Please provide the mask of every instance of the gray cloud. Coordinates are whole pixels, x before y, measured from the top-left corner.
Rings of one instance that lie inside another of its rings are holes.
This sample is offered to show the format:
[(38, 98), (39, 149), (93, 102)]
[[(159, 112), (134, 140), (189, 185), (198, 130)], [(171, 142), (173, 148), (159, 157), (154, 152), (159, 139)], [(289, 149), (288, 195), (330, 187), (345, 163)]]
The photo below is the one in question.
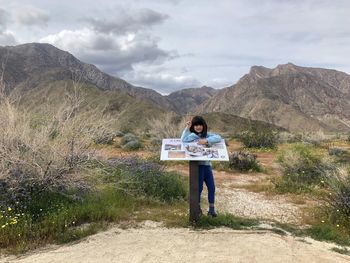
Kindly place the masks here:
[(163, 22), (168, 16), (155, 11), (150, 9), (142, 8), (144, 9), (139, 9), (133, 12), (127, 11), (120, 7), (116, 12), (116, 16), (111, 20), (101, 19), (93, 17), (88, 17), (81, 19), (86, 22), (97, 32), (102, 33), (107, 33), (122, 34), (130, 32), (136, 32), (147, 29), (152, 26)]
[(14, 35), (10, 32), (6, 31), (7, 32), (0, 32), (0, 45), (16, 45), (17, 43), (17, 42)]
[(10, 16), (9, 13), (5, 10), (1, 8), (0, 9), (0, 45), (15, 45), (17, 42), (14, 35), (11, 31), (7, 30), (7, 26), (10, 20)]
[(45, 11), (35, 7), (28, 6), (20, 9), (16, 10), (14, 15), (15, 19), (16, 22), (21, 25), (28, 26), (46, 26), (49, 20), (49, 16)]
[(164, 95), (168, 94), (174, 91), (185, 88), (191, 88), (198, 87), (202, 86), (202, 83), (192, 76), (188, 74), (178, 74), (171, 72), (164, 68), (160, 67), (148, 67), (146, 71), (144, 68), (139, 67), (122, 75), (123, 78), (126, 79), (134, 85), (154, 89)]
[(4, 31), (6, 29), (6, 25), (7, 25), (9, 19), (9, 15), (6, 10), (5, 10), (1, 8), (0, 9), (0, 33)]
[[(41, 39), (40, 42), (47, 42), (65, 50), (69, 51), (80, 59), (87, 62), (95, 64), (100, 68), (110, 74), (119, 75), (123, 72), (133, 70), (133, 65), (141, 63), (146, 65), (155, 64), (159, 64), (178, 56), (175, 51), (167, 51), (160, 48), (158, 44), (160, 39), (150, 34), (152, 33), (141, 31), (139, 27), (137, 32), (130, 33), (125, 31), (123, 34), (115, 34), (108, 31), (97, 32), (96, 29), (86, 28), (75, 30), (76, 31), (64, 30), (56, 34), (47, 36)], [(149, 25), (153, 25), (156, 20), (147, 16), (140, 15), (138, 10), (136, 17), (141, 17), (138, 21), (149, 21)], [(149, 9), (146, 14), (150, 14)], [(137, 26), (132, 27), (136, 29)], [(145, 27), (146, 25), (141, 26)]]

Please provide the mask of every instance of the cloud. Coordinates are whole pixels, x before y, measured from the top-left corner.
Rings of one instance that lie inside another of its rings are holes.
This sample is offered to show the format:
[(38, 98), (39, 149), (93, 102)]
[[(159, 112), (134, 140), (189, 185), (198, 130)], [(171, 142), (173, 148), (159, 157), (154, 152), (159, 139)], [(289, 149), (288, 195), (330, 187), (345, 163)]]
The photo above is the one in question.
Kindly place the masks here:
[(6, 46), (7, 45), (16, 45), (17, 43), (16, 39), (14, 35), (11, 31), (3, 31), (5, 32), (0, 32), (0, 45)]
[(69, 30), (64, 30), (56, 34), (47, 36), (41, 39), (40, 42), (50, 43), (62, 49), (70, 52), (83, 61), (91, 63), (96, 65), (104, 71), (114, 75), (118, 75), (125, 71), (132, 70), (134, 65), (138, 63), (149, 64), (158, 64), (163, 62), (176, 56), (176, 52), (170, 51), (166, 51), (158, 47), (157, 43), (158, 39), (146, 33), (129, 34), (118, 36), (95, 32), (88, 28), (73, 31)]
[(0, 9), (0, 33), (4, 31), (5, 30), (9, 19), (9, 15), (7, 11), (1, 8)]
[(54, 45), (73, 54), (83, 61), (94, 64), (107, 73), (118, 76), (122, 75), (127, 71), (131, 71), (135, 65), (139, 64), (148, 65), (160, 64), (165, 62), (178, 56), (175, 51), (168, 51), (159, 47), (159, 43), (160, 39), (152, 34), (150, 30), (154, 25), (162, 23), (169, 16), (149, 9), (126, 10), (120, 7), (114, 14), (113, 18), (109, 18), (108, 14), (102, 19), (88, 17), (83, 19), (86, 26), (76, 30), (63, 30), (55, 34), (49, 35), (40, 39), (40, 42), (46, 42)]
[(49, 15), (43, 10), (35, 7), (29, 6), (25, 7), (23, 7), (14, 11), (14, 18), (16, 22), (20, 25), (27, 26), (47, 26), (47, 24), (49, 20)]
[(134, 85), (153, 89), (162, 94), (165, 95), (177, 90), (187, 88), (191, 88), (198, 87), (202, 86), (201, 82), (197, 80), (197, 79), (190, 75), (186, 75), (167, 72), (167, 70), (159, 69), (159, 67), (152, 67), (147, 70), (142, 68), (134, 69), (134, 71), (129, 72), (122, 76), (124, 78)]
[(144, 8), (133, 11), (134, 12), (128, 11), (120, 7), (116, 12), (117, 14), (113, 20), (109, 20), (92, 17), (88, 17), (81, 19), (89, 24), (88, 25), (92, 27), (94, 31), (107, 34), (111, 33), (118, 34), (123, 34), (132, 32), (136, 32), (147, 29), (154, 25), (161, 23), (168, 18), (168, 15), (162, 14), (153, 10)]
[(8, 12), (5, 10), (1, 8), (0, 9), (0, 45), (15, 45), (17, 42), (13, 33), (7, 29), (7, 24), (8, 24), (10, 20), (10, 16)]

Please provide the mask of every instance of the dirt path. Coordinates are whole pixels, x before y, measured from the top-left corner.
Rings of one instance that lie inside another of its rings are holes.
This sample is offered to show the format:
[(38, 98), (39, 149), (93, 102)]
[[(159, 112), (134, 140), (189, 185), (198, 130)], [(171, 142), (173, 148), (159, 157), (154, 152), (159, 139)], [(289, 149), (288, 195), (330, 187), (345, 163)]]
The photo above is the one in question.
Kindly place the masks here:
[(301, 262), (310, 263), (314, 262), (321, 263), (343, 263), (350, 261), (350, 257), (329, 250), (333, 246), (329, 244), (315, 241), (309, 244), (309, 240), (302, 242), (290, 236), (281, 236), (270, 232), (260, 231), (238, 231), (222, 228), (211, 230), (196, 231), (184, 228), (174, 228), (168, 229), (160, 226), (153, 222), (146, 221), (143, 227), (124, 230), (119, 228), (113, 228), (107, 231), (92, 236), (78, 243), (64, 246), (55, 246), (31, 253), (32, 254), (17, 258), (13, 257), (0, 260), (1, 263), (49, 263), (78, 263), (121, 262), (125, 263), (132, 262), (199, 262), (203, 263), (232, 262), (247, 262), (292, 263)]
[[(222, 171), (214, 171), (216, 184), (216, 204), (217, 210), (221, 213), (229, 213), (238, 216), (250, 218), (276, 221), (283, 223), (289, 223), (297, 225), (302, 224), (302, 209), (307, 205), (303, 204), (297, 204), (290, 202), (286, 196), (280, 195), (276, 196), (253, 192), (246, 189), (247, 186), (256, 184), (265, 179), (268, 175), (260, 173), (230, 173)], [(188, 167), (184, 165), (177, 165), (168, 169), (178, 171), (185, 176), (188, 176)], [(205, 205), (207, 192), (205, 186), (202, 195), (202, 201), (204, 209), (206, 209)]]

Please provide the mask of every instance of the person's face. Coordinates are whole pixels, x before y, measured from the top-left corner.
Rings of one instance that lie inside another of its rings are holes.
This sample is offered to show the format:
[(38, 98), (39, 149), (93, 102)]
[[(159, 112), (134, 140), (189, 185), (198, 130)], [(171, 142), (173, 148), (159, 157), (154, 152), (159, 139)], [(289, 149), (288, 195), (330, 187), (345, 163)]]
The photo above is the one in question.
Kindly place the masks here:
[(203, 125), (197, 124), (198, 125), (194, 125), (193, 129), (194, 127), (194, 129), (197, 133), (201, 133), (203, 130)]

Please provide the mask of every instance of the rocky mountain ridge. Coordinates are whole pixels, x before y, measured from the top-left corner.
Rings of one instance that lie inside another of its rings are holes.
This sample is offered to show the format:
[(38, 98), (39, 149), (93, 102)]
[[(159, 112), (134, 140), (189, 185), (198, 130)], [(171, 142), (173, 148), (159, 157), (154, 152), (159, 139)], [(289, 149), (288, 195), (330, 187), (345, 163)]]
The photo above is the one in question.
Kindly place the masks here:
[(224, 112), (247, 118), (268, 122), (296, 132), (321, 130), (332, 131), (346, 131), (350, 130), (350, 76), (345, 73), (334, 70), (315, 68), (300, 67), (290, 63), (283, 65), (279, 65), (274, 69), (258, 66), (253, 66), (248, 74), (244, 75), (235, 85), (219, 90), (214, 96), (202, 104), (197, 110), (198, 113), (213, 112)]
[[(31, 43), (15, 46), (0, 47), (0, 75), (7, 90), (11, 90), (18, 87), (29, 90), (43, 84), (58, 81), (81, 81), (95, 86), (102, 91), (110, 91), (121, 92), (141, 101), (146, 101), (164, 112), (173, 111), (180, 115), (191, 114), (202, 114), (214, 112), (220, 112), (254, 120), (263, 121), (295, 132), (320, 130), (342, 132), (350, 130), (350, 75), (335, 70), (297, 66), (291, 63), (280, 65), (274, 68), (268, 68), (261, 66), (255, 66), (234, 85), (219, 90), (204, 86), (200, 88), (191, 88), (180, 90), (164, 96), (153, 90), (135, 86), (122, 79), (111, 76), (99, 70), (96, 66), (82, 62), (71, 54), (48, 44)], [(112, 105), (118, 105), (114, 101)]]

